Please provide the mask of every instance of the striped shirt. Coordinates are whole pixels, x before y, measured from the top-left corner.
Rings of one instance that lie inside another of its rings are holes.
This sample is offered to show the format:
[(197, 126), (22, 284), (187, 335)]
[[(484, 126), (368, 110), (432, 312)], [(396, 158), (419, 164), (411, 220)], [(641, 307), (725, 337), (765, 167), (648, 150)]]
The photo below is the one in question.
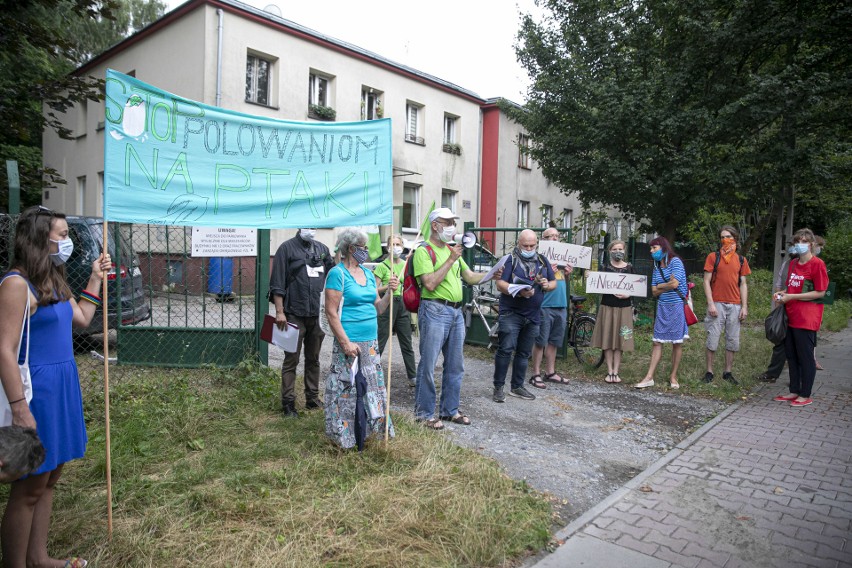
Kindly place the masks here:
[[(666, 267), (661, 267), (656, 262), (652, 277), (652, 285), (655, 286), (663, 283), (669, 280), (673, 277), (679, 282), (678, 290), (680, 295), (674, 290), (667, 291), (658, 297), (658, 303), (684, 303), (680, 296), (686, 297), (687, 293), (687, 278), (684, 265), (679, 257), (672, 257)], [(661, 268), (663, 276), (659, 273)]]

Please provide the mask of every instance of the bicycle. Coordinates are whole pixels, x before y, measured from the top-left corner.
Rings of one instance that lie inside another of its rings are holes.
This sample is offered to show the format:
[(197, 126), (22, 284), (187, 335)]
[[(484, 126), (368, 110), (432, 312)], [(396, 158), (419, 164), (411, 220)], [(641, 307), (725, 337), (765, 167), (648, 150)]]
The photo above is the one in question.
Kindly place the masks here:
[(586, 297), (571, 295), (570, 300), (572, 306), (568, 313), (567, 329), (568, 333), (568, 344), (573, 350), (580, 364), (588, 365), (595, 369), (601, 366), (604, 360), (603, 350), (590, 347), (596, 321), (596, 315), (582, 310), (582, 304), (586, 301)]
[[(488, 335), (489, 342), (487, 348), (490, 349), (495, 348), (498, 344), (498, 330), (499, 322), (497, 317), (498, 311), (499, 298), (484, 290), (479, 286), (471, 286), (472, 291), (471, 296), (471, 300), (462, 307), (466, 329), (470, 329), (474, 314), (478, 315)], [(487, 315), (494, 316), (492, 324), (486, 316)]]

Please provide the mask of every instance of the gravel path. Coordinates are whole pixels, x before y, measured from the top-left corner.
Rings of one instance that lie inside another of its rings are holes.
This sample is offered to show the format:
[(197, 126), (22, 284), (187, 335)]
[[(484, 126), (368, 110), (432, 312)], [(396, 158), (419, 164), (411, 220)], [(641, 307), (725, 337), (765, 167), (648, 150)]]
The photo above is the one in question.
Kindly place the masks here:
[[(502, 405), (492, 402), (493, 355), (481, 348), (466, 347), (464, 379), (461, 396), (461, 410), (472, 418), (470, 427), (447, 423), (444, 432), (461, 445), (495, 459), (513, 479), (525, 480), (534, 488), (548, 495), (559, 518), (556, 522), (560, 527), (576, 518), (659, 458), (696, 428), (726, 407), (722, 402), (680, 395), (635, 390), (627, 386), (606, 384), (602, 381), (578, 379), (565, 386), (548, 383), (547, 390), (529, 388), (538, 398), (532, 402), (508, 396)], [(394, 343), (391, 409), (412, 415), (414, 390), (407, 385), (401, 353)], [(279, 368), (284, 354), (272, 346), (269, 356), (270, 366)], [(321, 362), (329, 361), (332, 342), (327, 339), (323, 344)], [(440, 384), (440, 364), (436, 372), (436, 383)], [(322, 362), (323, 377), (328, 365)]]

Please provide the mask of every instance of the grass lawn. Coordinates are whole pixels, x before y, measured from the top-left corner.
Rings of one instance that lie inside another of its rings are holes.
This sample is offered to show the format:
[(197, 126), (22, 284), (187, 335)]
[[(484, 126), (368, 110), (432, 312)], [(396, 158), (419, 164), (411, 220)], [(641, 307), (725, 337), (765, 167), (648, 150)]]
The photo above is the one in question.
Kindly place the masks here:
[(383, 441), (375, 441), (362, 453), (339, 450), (323, 437), (323, 411), (306, 412), (300, 420), (283, 420), (277, 410), (279, 373), (251, 364), (236, 372), (150, 369), (119, 372), (111, 387), (111, 425), (114, 508), (113, 541), (107, 540), (103, 392), (99, 372), (82, 377), (90, 443), (85, 459), (68, 464), (56, 494), (50, 549), (56, 557), (83, 556), (94, 566), (272, 566), (429, 566), (499, 566), (549, 542), (552, 517), (549, 504), (525, 484), (507, 478), (494, 461), (458, 447), (401, 417), (394, 417), (399, 438), (385, 448)]

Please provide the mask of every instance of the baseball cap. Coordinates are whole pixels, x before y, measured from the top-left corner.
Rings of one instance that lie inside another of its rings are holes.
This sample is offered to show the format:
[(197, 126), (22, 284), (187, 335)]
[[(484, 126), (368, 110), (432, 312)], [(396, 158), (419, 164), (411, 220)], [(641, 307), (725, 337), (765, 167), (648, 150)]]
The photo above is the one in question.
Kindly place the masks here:
[(438, 219), (459, 219), (460, 217), (456, 215), (448, 208), (443, 207), (434, 210), (430, 213), (429, 218), (429, 223), (433, 222)]

